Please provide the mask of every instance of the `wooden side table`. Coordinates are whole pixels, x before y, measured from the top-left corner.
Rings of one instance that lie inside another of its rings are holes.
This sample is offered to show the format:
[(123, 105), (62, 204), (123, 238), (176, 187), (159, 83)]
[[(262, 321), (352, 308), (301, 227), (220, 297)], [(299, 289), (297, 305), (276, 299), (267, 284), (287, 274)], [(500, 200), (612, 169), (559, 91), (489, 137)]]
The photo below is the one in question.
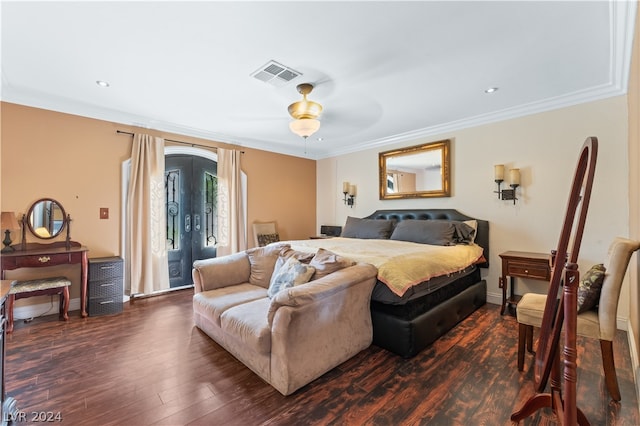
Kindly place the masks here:
[[(499, 281), (499, 286), (502, 290), (502, 298), (501, 315), (504, 314), (507, 305), (515, 307), (521, 298), (521, 295), (515, 295), (514, 286), (515, 277), (527, 278), (549, 282), (551, 273), (551, 255), (542, 253), (511, 251), (507, 251), (500, 254), (502, 261), (502, 272)], [(508, 275), (510, 279), (508, 284), (506, 280)], [(510, 284), (510, 288), (508, 292), (508, 288)]]

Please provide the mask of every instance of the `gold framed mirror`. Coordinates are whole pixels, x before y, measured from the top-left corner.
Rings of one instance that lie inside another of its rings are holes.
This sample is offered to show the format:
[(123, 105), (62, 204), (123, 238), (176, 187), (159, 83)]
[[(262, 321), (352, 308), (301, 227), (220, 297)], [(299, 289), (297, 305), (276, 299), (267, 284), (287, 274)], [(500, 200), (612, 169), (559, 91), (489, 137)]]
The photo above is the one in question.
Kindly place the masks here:
[(387, 151), (379, 153), (379, 177), (380, 199), (398, 199), (436, 197), (450, 197), (450, 139), (415, 146)]

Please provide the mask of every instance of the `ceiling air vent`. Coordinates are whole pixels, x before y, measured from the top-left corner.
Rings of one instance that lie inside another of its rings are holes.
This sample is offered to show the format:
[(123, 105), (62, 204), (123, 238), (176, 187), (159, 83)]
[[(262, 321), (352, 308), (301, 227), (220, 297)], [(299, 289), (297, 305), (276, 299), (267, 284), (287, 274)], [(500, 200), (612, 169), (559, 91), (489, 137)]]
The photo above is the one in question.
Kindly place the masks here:
[(267, 63), (251, 74), (250, 75), (255, 78), (278, 87), (282, 86), (286, 84), (302, 74), (301, 73), (272, 60)]

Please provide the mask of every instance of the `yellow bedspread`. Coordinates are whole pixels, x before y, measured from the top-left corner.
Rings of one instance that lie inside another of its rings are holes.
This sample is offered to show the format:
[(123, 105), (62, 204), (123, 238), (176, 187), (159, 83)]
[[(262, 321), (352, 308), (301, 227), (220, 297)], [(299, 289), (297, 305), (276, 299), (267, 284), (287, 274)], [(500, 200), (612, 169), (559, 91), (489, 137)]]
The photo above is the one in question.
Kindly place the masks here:
[(325, 239), (286, 241), (293, 249), (305, 252), (316, 252), (320, 247), (351, 259), (372, 264), (378, 268), (378, 279), (383, 282), (398, 296), (402, 296), (410, 287), (433, 277), (454, 273), (464, 269), (480, 259), (484, 250), (477, 244), (448, 246), (439, 246), (392, 240), (344, 238), (337, 237)]

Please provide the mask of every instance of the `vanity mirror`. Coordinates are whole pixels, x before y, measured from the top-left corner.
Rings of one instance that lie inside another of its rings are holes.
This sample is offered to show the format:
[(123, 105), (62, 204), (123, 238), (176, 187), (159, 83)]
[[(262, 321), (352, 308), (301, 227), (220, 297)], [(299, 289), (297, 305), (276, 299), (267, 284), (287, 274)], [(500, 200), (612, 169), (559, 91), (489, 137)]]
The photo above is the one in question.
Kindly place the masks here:
[(32, 204), (27, 213), (26, 218), (26, 223), (31, 233), (35, 236), (42, 239), (52, 239), (59, 235), (64, 229), (67, 223), (66, 213), (60, 203), (53, 199), (47, 198), (43, 198)]
[(23, 216), (22, 237), (23, 247), (26, 242), (26, 227), (36, 237), (42, 239), (53, 239), (60, 235), (66, 228), (66, 241), (70, 242), (70, 216), (67, 215), (62, 205), (57, 201), (51, 198), (41, 198), (33, 203), (30, 207), (27, 213)]
[(380, 199), (397, 199), (431, 197), (450, 197), (450, 140), (443, 140), (437, 142), (387, 151), (379, 153), (379, 177)]

